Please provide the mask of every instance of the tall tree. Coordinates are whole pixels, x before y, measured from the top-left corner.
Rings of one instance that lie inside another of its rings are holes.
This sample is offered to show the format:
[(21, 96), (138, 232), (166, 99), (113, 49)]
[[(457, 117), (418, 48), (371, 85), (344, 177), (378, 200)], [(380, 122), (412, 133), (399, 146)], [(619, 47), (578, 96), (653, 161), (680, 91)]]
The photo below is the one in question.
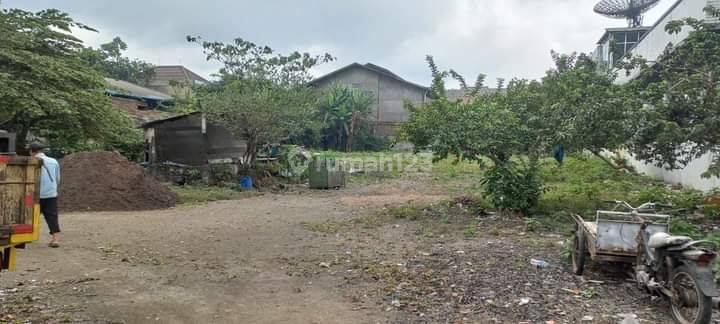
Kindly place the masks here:
[(552, 133), (548, 134), (556, 144), (562, 145), (567, 149), (578, 151), (588, 151), (617, 169), (632, 169), (624, 163), (619, 164), (605, 156), (607, 152), (612, 152), (625, 148), (629, 138), (633, 137), (634, 131), (632, 120), (635, 112), (632, 108), (640, 102), (627, 88), (614, 84), (616, 74), (608, 68), (601, 66), (589, 56), (572, 54), (564, 55), (553, 52), (552, 56), (556, 66), (547, 72), (542, 81), (546, 111), (544, 123), (550, 124)]
[[(637, 133), (632, 139), (631, 151), (640, 159), (668, 169), (682, 168), (694, 159), (708, 153), (715, 153), (713, 162), (705, 176), (720, 176), (720, 115), (720, 36), (715, 22), (688, 18), (671, 22), (666, 27), (667, 33), (679, 33), (684, 27), (693, 29), (683, 43), (677, 46), (669, 45), (662, 56), (651, 64), (643, 64), (640, 77), (627, 86), (643, 100), (643, 104), (638, 106)], [(705, 10), (710, 17), (720, 18), (720, 9), (708, 6)]]
[(120, 37), (116, 37), (110, 42), (103, 44), (97, 50), (91, 47), (83, 48), (80, 53), (83, 60), (107, 77), (115, 79), (122, 80), (138, 84), (143, 86), (147, 86), (154, 76), (154, 65), (139, 59), (131, 59), (122, 55), (127, 49), (127, 45)]
[(206, 42), (197, 37), (188, 37), (188, 41), (201, 45), (208, 60), (217, 61), (224, 65), (219, 72), (220, 81), (207, 87), (198, 94), (200, 110), (214, 123), (224, 126), (236, 137), (247, 141), (247, 151), (243, 159), (245, 166), (252, 166), (256, 159), (258, 146), (270, 142), (275, 142), (303, 132), (307, 129), (319, 129), (320, 123), (314, 118), (317, 114), (317, 93), (306, 84), (312, 79), (309, 69), (333, 59), (329, 54), (314, 56), (307, 53), (294, 52), (288, 55), (276, 54), (269, 46), (261, 46), (239, 38), (228, 44), (220, 42)]
[(1, 9), (0, 14), (0, 128), (17, 133), (17, 143), (20, 148), (24, 146), (30, 133), (41, 134), (50, 139), (60, 142), (73, 144), (89, 141), (102, 142), (128, 129), (132, 130), (130, 120), (111, 107), (109, 99), (104, 93), (105, 83), (101, 76), (81, 59), (77, 53), (83, 48), (82, 42), (71, 34), (71, 27), (94, 30), (75, 21), (66, 14), (54, 9), (49, 9), (34, 13), (16, 9)]
[[(434, 152), (436, 160), (451, 157), (461, 158), (478, 162), (482, 167), (490, 163), (482, 181), (485, 192), (499, 209), (527, 214), (535, 207), (542, 191), (542, 186), (537, 177), (537, 162), (545, 144), (543, 137), (544, 126), (542, 122), (542, 101), (537, 101), (539, 83), (522, 80), (512, 80), (504, 91), (489, 95), (476, 94), (467, 100), (449, 101), (444, 85), (444, 78), (451, 76), (465, 84), (464, 79), (455, 72), (439, 70), (430, 56), (426, 57), (433, 77), (432, 93), (436, 96), (435, 100), (422, 105), (405, 104), (410, 113), (409, 121), (402, 127), (402, 136), (416, 145), (416, 149), (428, 149)], [(484, 75), (480, 75), (474, 89), (480, 89), (483, 85)]]

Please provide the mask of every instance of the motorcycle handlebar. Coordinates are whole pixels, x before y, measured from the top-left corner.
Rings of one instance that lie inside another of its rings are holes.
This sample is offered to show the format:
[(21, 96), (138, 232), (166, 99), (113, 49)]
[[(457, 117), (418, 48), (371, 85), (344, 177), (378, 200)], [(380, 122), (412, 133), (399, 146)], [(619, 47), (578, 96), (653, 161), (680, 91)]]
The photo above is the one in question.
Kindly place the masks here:
[[(659, 207), (666, 208), (671, 208), (675, 206), (671, 204), (658, 203), (654, 203), (650, 202), (652, 203), (647, 203), (642, 205)], [(603, 203), (614, 204), (620, 204), (624, 205), (628, 204), (627, 202), (616, 200), (602, 200)]]

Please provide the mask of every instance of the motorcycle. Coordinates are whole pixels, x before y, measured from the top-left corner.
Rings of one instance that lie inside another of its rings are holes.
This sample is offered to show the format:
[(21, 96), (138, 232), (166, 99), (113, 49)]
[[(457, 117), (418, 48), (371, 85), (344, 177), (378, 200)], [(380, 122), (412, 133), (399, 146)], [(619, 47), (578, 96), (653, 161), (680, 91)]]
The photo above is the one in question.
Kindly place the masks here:
[(646, 229), (653, 223), (639, 215), (643, 213), (655, 212), (656, 207), (670, 207), (658, 204), (648, 203), (630, 211), (640, 220), (641, 224), (636, 240), (638, 254), (634, 270), (635, 278), (639, 286), (654, 294), (662, 295), (669, 300), (671, 308), (671, 315), (676, 322), (684, 324), (699, 324), (710, 323), (713, 309), (713, 297), (720, 296), (716, 287), (712, 269), (713, 263), (717, 256), (716, 252), (702, 246), (714, 244), (708, 241), (696, 240), (686, 236), (675, 236), (662, 232), (652, 233)]

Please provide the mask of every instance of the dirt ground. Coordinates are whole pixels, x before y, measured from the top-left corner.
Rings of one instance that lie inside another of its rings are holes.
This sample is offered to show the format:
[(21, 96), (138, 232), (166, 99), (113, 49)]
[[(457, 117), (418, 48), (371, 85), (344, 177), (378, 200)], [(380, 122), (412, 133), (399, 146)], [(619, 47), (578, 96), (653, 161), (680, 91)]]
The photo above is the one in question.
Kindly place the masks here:
[[(429, 216), (425, 220), (395, 219), (378, 216), (387, 207), (409, 202), (435, 204), (447, 198), (440, 189), (410, 181), (393, 181), (366, 186), (355, 185), (342, 190), (321, 192), (304, 191), (279, 195), (269, 194), (252, 198), (148, 212), (62, 214), (64, 233), (60, 250), (46, 247), (46, 237), (19, 254), (17, 272), (0, 274), (0, 322), (163, 323), (575, 323), (579, 322), (616, 323), (629, 316), (643, 323), (668, 323), (667, 305), (642, 293), (621, 275), (595, 267), (583, 278), (569, 274), (561, 256), (564, 238), (560, 233), (530, 233), (524, 221), (472, 215), (457, 205), (457, 216), (434, 216), (435, 210), (422, 211)], [(529, 265), (530, 258), (546, 259), (552, 266), (536, 270)]]

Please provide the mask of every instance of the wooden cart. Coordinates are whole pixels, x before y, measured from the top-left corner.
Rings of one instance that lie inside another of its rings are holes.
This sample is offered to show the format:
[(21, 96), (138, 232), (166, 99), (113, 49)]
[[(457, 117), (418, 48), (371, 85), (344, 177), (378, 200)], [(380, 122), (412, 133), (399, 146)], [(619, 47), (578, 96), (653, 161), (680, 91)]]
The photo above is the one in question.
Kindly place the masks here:
[(6, 155), (0, 155), (0, 270), (13, 270), (15, 265), (16, 250), (24, 248), (26, 244), (38, 240), (40, 232), (40, 215), (39, 198), (40, 172), (42, 161), (31, 157)]
[(586, 261), (588, 255), (593, 261), (608, 262), (615, 262), (635, 264), (637, 256), (637, 236), (641, 226), (640, 218), (649, 219), (654, 222), (646, 229), (652, 234), (660, 232), (668, 232), (669, 215), (610, 211), (597, 211), (595, 221), (587, 221), (579, 215), (573, 215), (576, 227), (573, 243), (572, 258), (573, 272), (577, 275), (582, 275)]

